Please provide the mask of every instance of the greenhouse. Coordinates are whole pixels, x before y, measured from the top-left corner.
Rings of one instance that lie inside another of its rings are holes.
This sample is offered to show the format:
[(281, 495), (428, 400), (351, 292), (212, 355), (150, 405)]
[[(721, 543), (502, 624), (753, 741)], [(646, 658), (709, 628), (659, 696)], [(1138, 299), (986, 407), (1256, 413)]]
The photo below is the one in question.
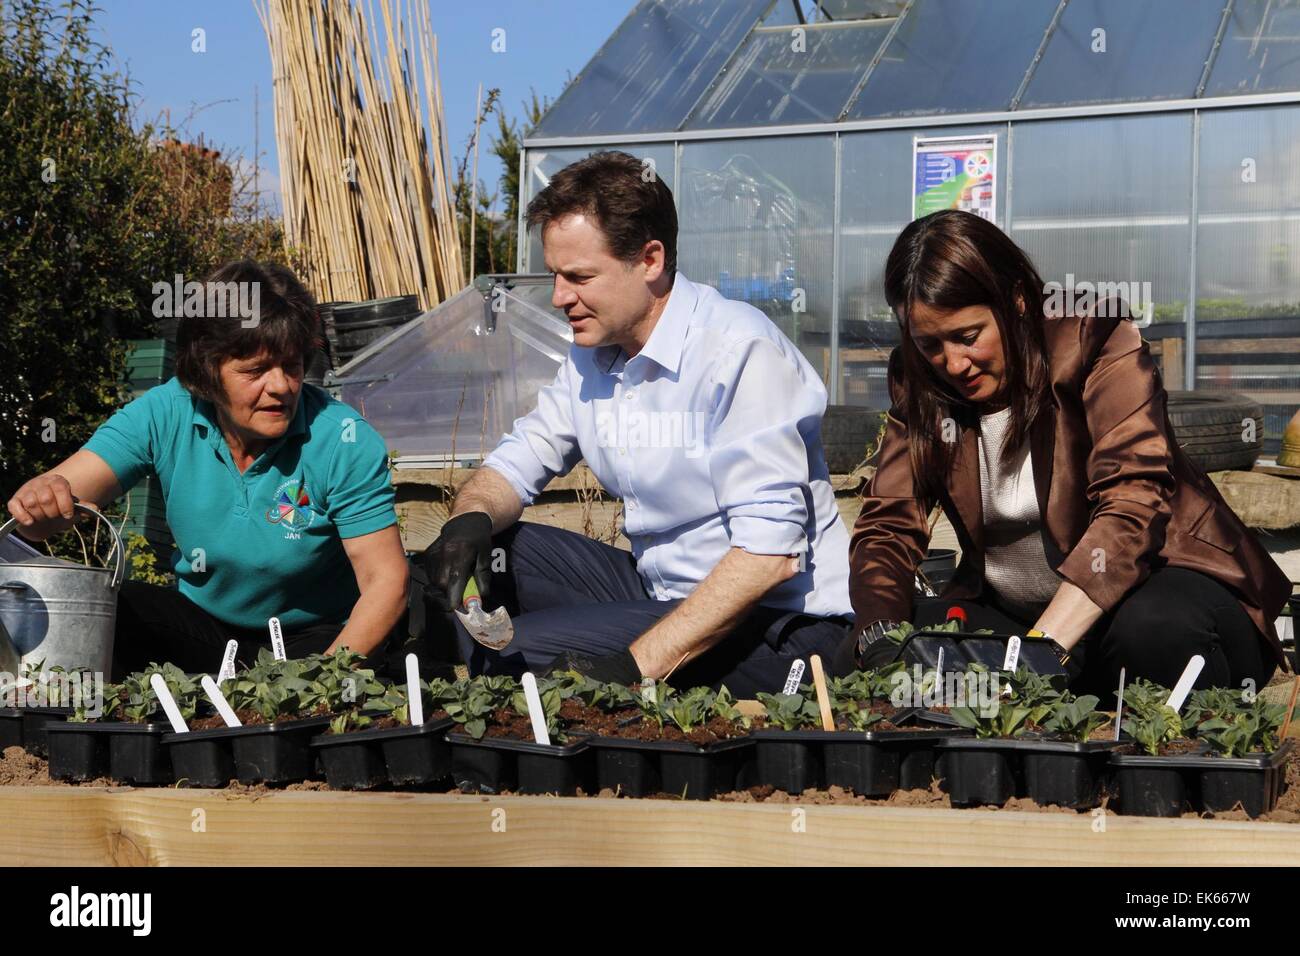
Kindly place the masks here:
[[(1296, 264), (1300, 202), (1300, 4), (1286, 0), (850, 0), (797, 5), (789, 0), (642, 0), (569, 86), (524, 144), (521, 206), (546, 185), (553, 172), (595, 150), (618, 148), (650, 161), (672, 186), (680, 214), (680, 269), (688, 276), (762, 308), (823, 372), (831, 403), (883, 408), (885, 360), (898, 335), (880, 290), (884, 258), (899, 229), (923, 210), (926, 150), (976, 149), (983, 164), (972, 201), (1030, 253), (1047, 283), (1119, 283), (1148, 308), (1145, 335), (1162, 364), (1166, 388), (1243, 392), (1265, 406), (1266, 451), (1273, 451), (1300, 394), (1300, 270)], [(538, 238), (521, 245), (519, 272), (543, 272)]]

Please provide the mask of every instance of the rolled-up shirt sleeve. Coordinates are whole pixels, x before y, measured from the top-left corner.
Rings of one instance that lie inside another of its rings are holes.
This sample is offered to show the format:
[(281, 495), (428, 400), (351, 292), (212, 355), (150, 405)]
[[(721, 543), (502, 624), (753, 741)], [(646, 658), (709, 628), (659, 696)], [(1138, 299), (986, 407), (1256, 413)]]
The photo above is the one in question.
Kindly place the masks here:
[(577, 439), (573, 410), (573, 390), (574, 376), (571, 359), (565, 359), (552, 383), (538, 391), (536, 408), (529, 414), (515, 421), (512, 432), (504, 436), (483, 463), (508, 481), (524, 505), (529, 505), (555, 476), (566, 474), (583, 458)]
[(758, 555), (803, 554), (808, 548), (809, 524), (814, 511), (810, 486), (809, 449), (805, 436), (815, 436), (826, 407), (826, 393), (820, 382), (805, 379), (796, 363), (769, 339), (755, 338), (741, 343), (720, 360), (711, 384), (715, 397), (710, 424), (709, 473), (732, 545)]

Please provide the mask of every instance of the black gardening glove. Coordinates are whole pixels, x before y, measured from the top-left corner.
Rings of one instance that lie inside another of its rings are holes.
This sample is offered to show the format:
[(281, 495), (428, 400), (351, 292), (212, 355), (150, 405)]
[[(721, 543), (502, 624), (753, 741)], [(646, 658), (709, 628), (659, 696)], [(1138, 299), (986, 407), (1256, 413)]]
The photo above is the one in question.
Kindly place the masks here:
[(872, 670), (881, 668), (899, 659), (903, 646), (887, 636), (887, 632), (900, 626), (895, 622), (882, 620), (874, 622), (866, 627), (856, 628), (839, 646), (833, 658), (832, 667), (834, 676), (845, 676), (856, 670)]
[(428, 595), (444, 610), (460, 609), (466, 586), (471, 575), (475, 578), (482, 598), (486, 606), (490, 585), (492, 520), (486, 512), (468, 512), (449, 519), (444, 525), (438, 538), (423, 554), (422, 560), (428, 579)]
[(625, 650), (605, 655), (592, 655), (578, 651), (566, 651), (557, 656), (545, 669), (544, 673), (574, 671), (590, 679), (604, 683), (614, 683), (626, 686), (638, 684), (642, 679), (640, 668), (630, 651)]

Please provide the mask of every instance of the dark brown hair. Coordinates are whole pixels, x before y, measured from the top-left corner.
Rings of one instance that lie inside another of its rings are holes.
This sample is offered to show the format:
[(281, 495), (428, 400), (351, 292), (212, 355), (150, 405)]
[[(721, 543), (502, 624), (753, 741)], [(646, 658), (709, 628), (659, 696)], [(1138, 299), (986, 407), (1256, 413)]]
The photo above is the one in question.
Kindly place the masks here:
[(665, 270), (671, 282), (676, 270), (678, 222), (672, 192), (652, 168), (628, 153), (619, 151), (599, 151), (560, 170), (527, 207), (527, 227), (545, 229), (549, 224), (568, 215), (579, 214), (593, 218), (603, 233), (611, 255), (626, 263), (633, 263), (641, 258), (645, 245), (654, 239), (662, 242), (665, 252)]
[(999, 328), (1005, 360), (1005, 398), (1011, 409), (1010, 431), (1003, 451), (1008, 455), (1024, 441), (1036, 416), (1048, 399), (1049, 367), (1044, 334), (1044, 284), (1028, 256), (997, 226), (972, 213), (946, 209), (914, 221), (900, 233), (887, 259), (884, 282), (886, 299), (900, 325), (911, 461), (917, 484), (929, 496), (937, 495), (953, 465), (957, 443), (941, 441), (942, 419), (949, 418), (968, 428), (977, 425), (977, 408), (944, 382), (914, 343), (909, 332), (911, 307), (918, 302), (945, 313), (973, 306), (989, 307)]
[(245, 327), (243, 318), (237, 314), (185, 316), (180, 319), (177, 331), (176, 374), (181, 384), (194, 395), (218, 404), (224, 404), (224, 390), (221, 384), (220, 368), (228, 359), (243, 359), (265, 353), (276, 361), (305, 363), (312, 350), (319, 345), (319, 322), (314, 297), (288, 268), (244, 259), (224, 264), (207, 276), (206, 283), (256, 283), (258, 298), (257, 321)]

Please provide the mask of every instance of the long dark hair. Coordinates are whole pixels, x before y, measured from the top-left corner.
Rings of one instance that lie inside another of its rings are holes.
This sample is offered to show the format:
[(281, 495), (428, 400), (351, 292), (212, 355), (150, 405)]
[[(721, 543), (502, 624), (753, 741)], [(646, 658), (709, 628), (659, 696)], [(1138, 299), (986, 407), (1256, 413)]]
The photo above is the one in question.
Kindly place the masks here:
[(911, 308), (916, 302), (945, 313), (976, 305), (990, 308), (999, 329), (1005, 358), (1004, 395), (1011, 409), (1010, 432), (1004, 450), (1007, 455), (1020, 446), (1048, 397), (1049, 367), (1044, 334), (1044, 283), (1027, 255), (997, 226), (973, 214), (957, 210), (943, 210), (914, 221), (900, 233), (887, 259), (884, 284), (886, 298), (900, 325), (911, 461), (917, 486), (931, 496), (942, 489), (956, 457), (957, 441), (942, 441), (942, 421), (949, 418), (966, 428), (977, 424), (977, 408), (945, 383), (917, 348), (909, 332)]

